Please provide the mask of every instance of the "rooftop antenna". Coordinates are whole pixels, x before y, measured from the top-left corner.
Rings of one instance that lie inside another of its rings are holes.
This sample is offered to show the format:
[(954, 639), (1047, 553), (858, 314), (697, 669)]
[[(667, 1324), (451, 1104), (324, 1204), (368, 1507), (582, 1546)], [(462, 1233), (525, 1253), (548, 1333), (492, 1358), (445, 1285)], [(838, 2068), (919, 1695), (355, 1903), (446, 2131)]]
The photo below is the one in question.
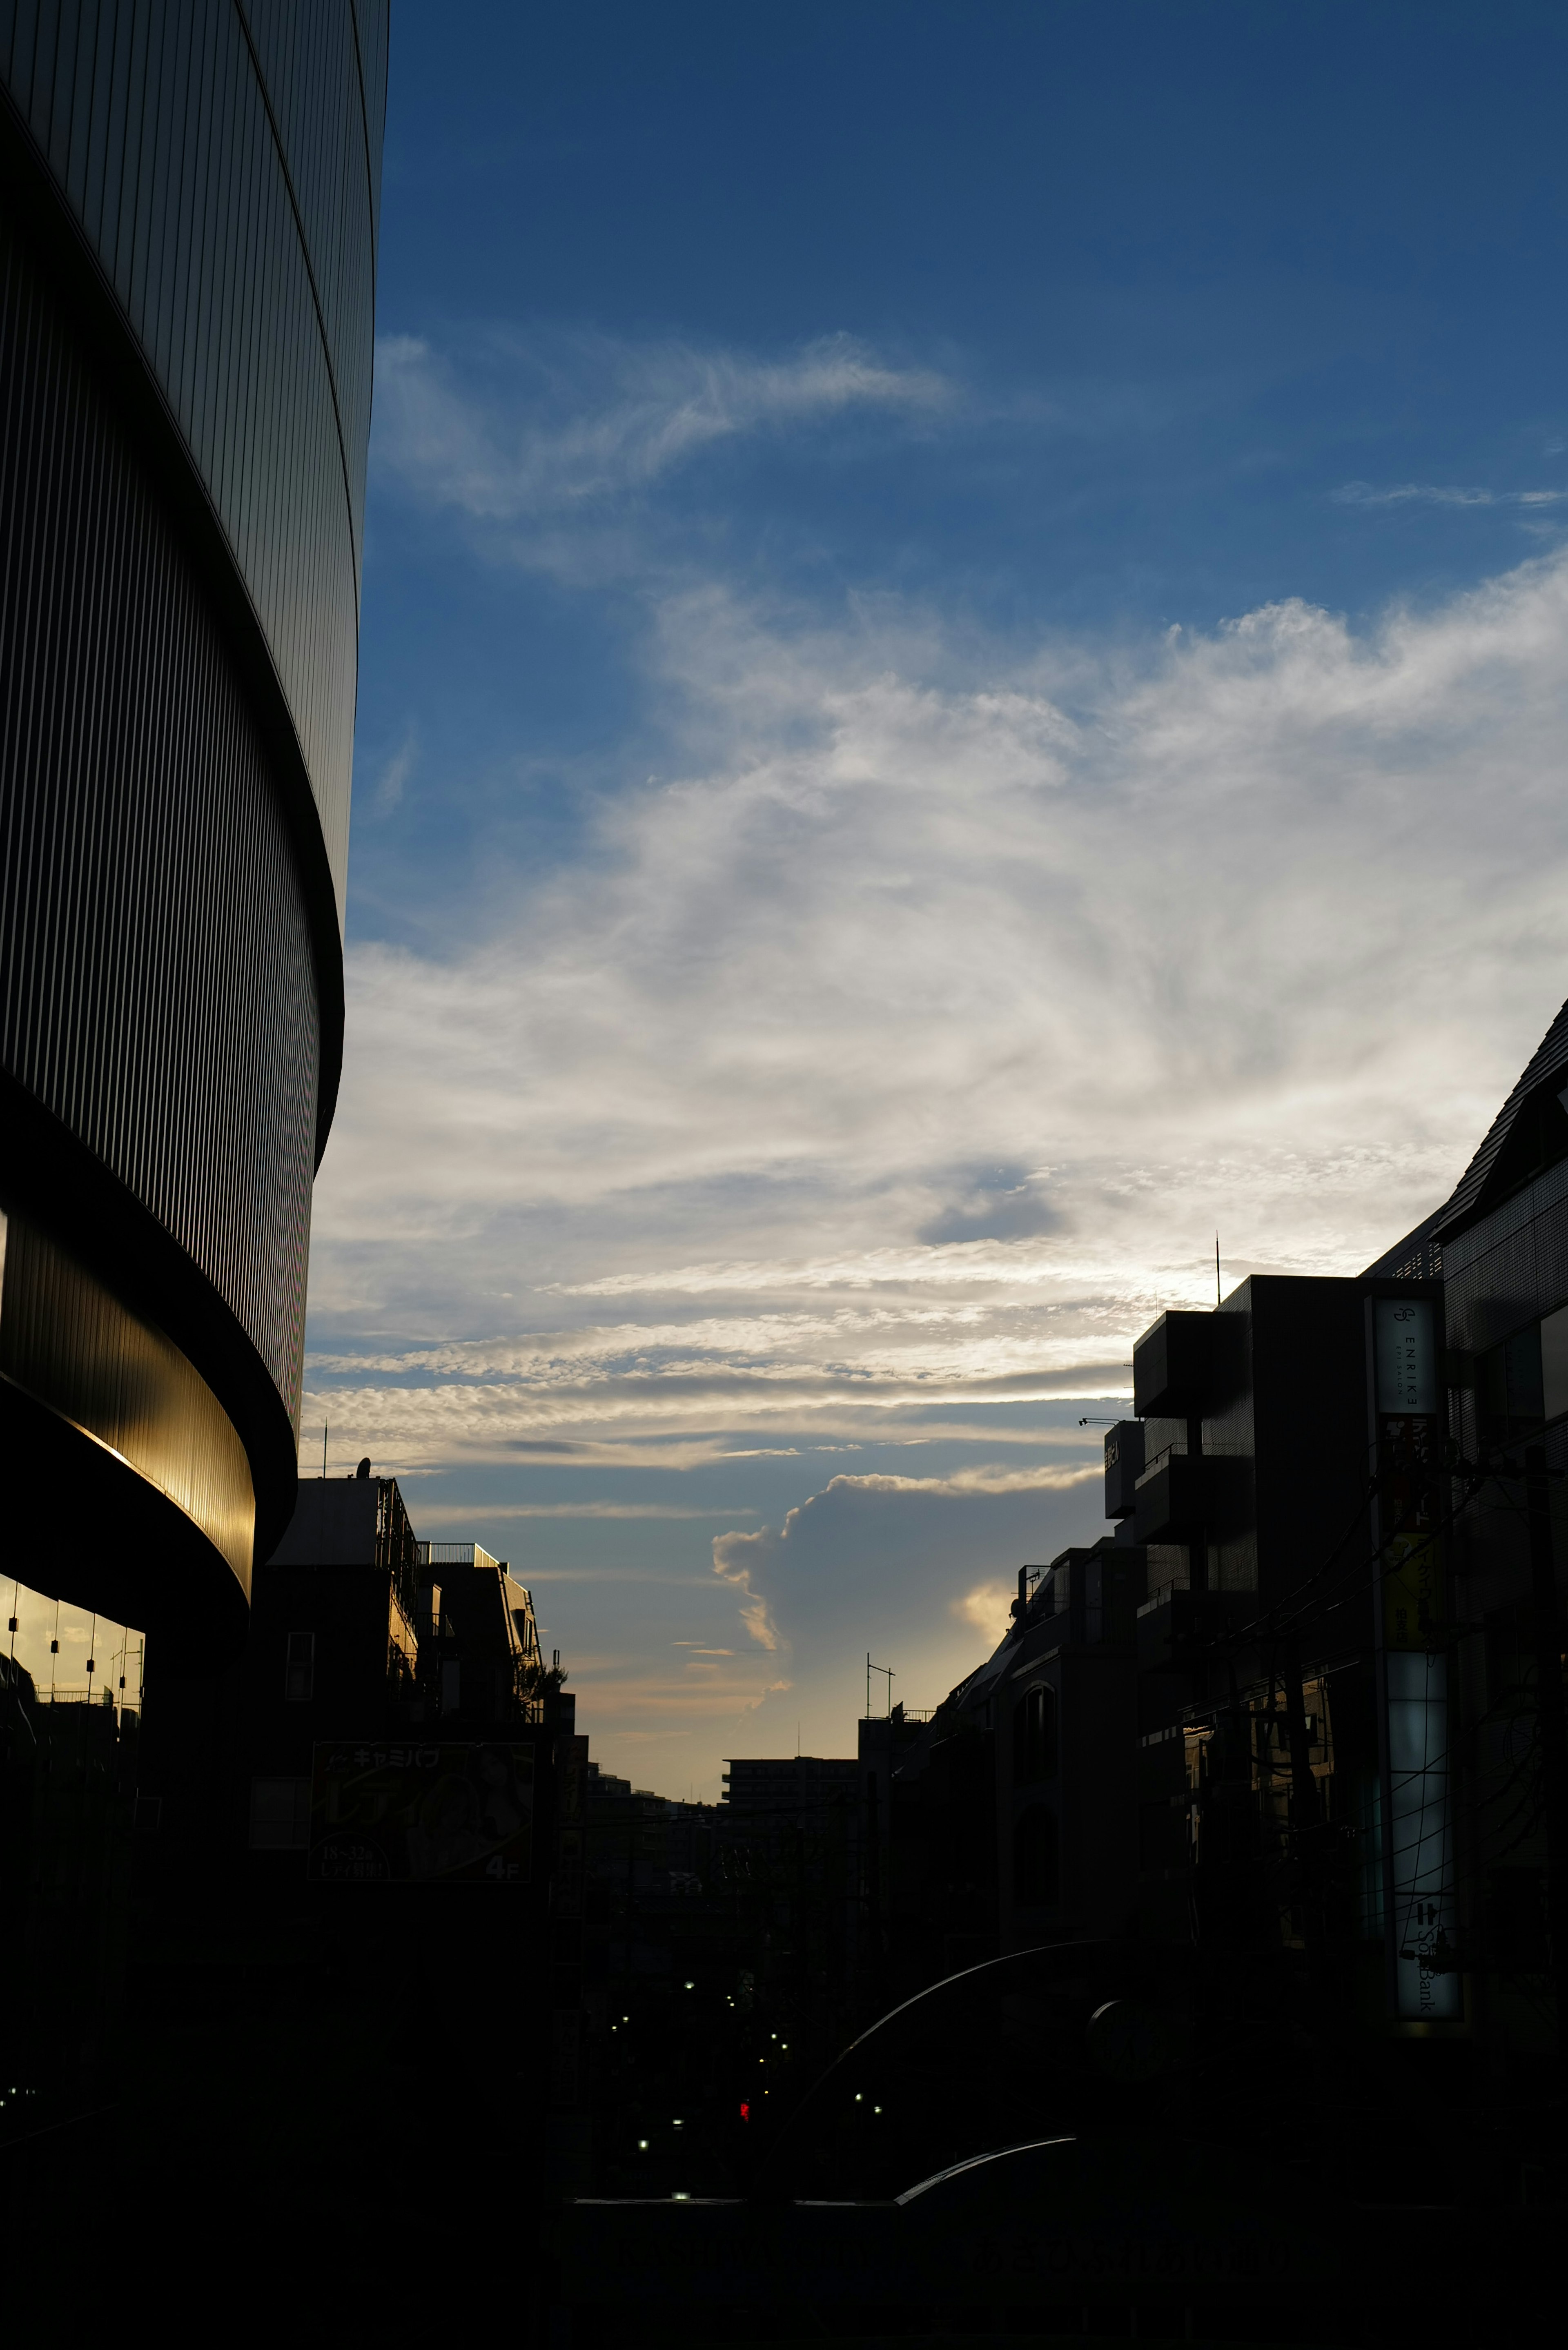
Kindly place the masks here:
[(871, 1710), (870, 1679), (873, 1672), (886, 1676), (888, 1686), (888, 1716), (891, 1716), (891, 1679), (896, 1677), (894, 1669), (875, 1667), (867, 1651), (867, 1683), (866, 1717), (868, 1721), (872, 1718)]
[(1222, 1303), (1220, 1290), (1220, 1239), (1217, 1232), (1215, 1241), (1216, 1302), (1217, 1307)]
[(323, 1440), (323, 1458), (322, 1477), (325, 1482), (327, 1470), (327, 1446), (328, 1428), (327, 1424), (324, 1424)]

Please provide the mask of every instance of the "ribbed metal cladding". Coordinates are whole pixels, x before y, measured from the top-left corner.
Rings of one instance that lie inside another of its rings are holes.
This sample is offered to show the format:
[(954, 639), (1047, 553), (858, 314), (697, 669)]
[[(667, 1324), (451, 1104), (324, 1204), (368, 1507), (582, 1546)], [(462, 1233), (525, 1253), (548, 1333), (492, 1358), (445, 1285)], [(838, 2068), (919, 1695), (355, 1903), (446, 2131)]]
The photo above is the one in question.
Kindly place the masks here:
[(272, 774), (213, 613), (100, 382), (82, 361), (32, 259), (14, 235), (0, 229), (0, 1061), (171, 1233), (242, 1325), (296, 1419), (314, 1145), (318, 1018), (313, 961), (296, 863)]
[(116, 1454), (184, 1513), (227, 1562), (242, 1589), (248, 1594), (252, 1581), (254, 1503), (250, 1469), (243, 1445), (214, 1394), (183, 1354), (161, 1332), (132, 1314), (67, 1252), (18, 1217), (0, 1215), (0, 1250), (5, 1270), (5, 1310), (0, 1321), (0, 1375)]
[(103, 271), (171, 408), (217, 512), (271, 651), (311, 780), (341, 916), (347, 854), (365, 465), (370, 402), (375, 253), (387, 46), (386, 0), (0, 0), (0, 77)]
[(1552, 1312), (1568, 1300), (1568, 1160), (1554, 1166), (1487, 1217), (1468, 1227), (1448, 1249), (1444, 1295), (1449, 1342), (1468, 1351), (1482, 1352), (1528, 1322)]

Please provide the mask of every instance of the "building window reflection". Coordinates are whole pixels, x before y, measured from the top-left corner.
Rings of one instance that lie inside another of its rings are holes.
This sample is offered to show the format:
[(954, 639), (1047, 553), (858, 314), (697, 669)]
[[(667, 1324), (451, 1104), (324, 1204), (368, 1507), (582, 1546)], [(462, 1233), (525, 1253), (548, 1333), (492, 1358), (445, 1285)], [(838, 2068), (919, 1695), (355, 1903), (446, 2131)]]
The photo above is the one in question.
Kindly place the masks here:
[(114, 1622), (13, 1580), (6, 1625), (6, 1653), (12, 1669), (9, 1678), (24, 1697), (38, 1704), (93, 1704), (136, 1721), (141, 1711), (144, 1637), (140, 1629)]

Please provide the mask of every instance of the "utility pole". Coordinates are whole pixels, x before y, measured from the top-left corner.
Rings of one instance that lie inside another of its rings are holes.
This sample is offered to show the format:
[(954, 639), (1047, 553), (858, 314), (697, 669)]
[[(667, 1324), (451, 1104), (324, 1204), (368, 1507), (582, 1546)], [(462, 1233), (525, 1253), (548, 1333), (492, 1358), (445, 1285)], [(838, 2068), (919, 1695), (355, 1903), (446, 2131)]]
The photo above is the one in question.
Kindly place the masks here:
[(1297, 1839), (1319, 1824), (1318, 1788), (1311, 1768), (1299, 1640), (1286, 1642), (1283, 1656), (1287, 1733), (1291, 1757), (1291, 1794), (1289, 1810), (1291, 1825)]
[(1324, 1870), (1326, 1857), (1319, 1833), (1322, 1818), (1320, 1790), (1312, 1771), (1306, 1715), (1301, 1644), (1298, 1637), (1285, 1640), (1280, 1660), (1283, 1667), (1287, 1737), (1290, 1753), (1289, 1841), (1295, 1887), (1299, 1900), (1302, 1935), (1320, 1998), (1328, 1991)]

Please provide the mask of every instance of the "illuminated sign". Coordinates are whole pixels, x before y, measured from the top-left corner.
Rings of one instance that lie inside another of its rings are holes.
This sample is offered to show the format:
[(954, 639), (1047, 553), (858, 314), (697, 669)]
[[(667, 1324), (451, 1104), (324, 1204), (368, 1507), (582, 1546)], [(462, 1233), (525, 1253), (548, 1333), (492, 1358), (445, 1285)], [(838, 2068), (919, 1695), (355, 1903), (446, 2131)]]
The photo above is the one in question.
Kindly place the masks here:
[(1462, 2015), (1461, 1982), (1453, 1954), (1456, 1927), (1449, 1791), (1447, 1656), (1393, 1651), (1386, 1657), (1391, 1863), (1397, 2012), (1403, 2018), (1419, 2021), (1459, 2021)]
[(1439, 1409), (1432, 1305), (1426, 1301), (1379, 1299), (1375, 1304), (1377, 1395), (1377, 1409), (1382, 1414), (1436, 1414)]

